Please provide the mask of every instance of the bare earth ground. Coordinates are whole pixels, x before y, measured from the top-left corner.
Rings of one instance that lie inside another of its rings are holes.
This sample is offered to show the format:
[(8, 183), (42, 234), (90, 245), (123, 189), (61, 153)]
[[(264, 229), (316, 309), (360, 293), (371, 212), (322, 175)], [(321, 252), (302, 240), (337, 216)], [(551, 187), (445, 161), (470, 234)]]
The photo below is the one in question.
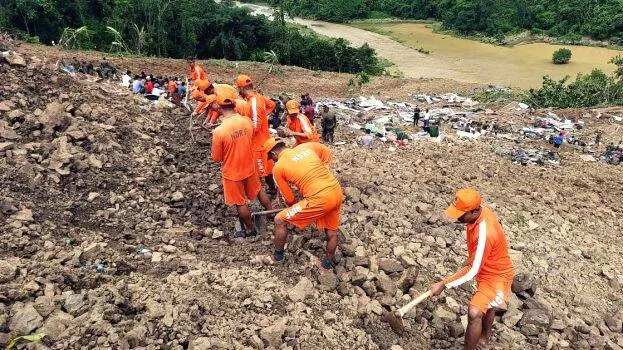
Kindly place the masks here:
[[(513, 295), (509, 311), (494, 329), (496, 349), (619, 348), (623, 346), (621, 285), (623, 256), (622, 227), (623, 172), (621, 167), (580, 161), (576, 149), (563, 149), (560, 167), (519, 166), (492, 152), (491, 141), (465, 142), (448, 137), (445, 142), (419, 141), (392, 152), (384, 145), (368, 151), (353, 142), (359, 133), (342, 125), (335, 138), (347, 144), (334, 147), (335, 172), (346, 192), (341, 229), (341, 261), (334, 274), (319, 276), (306, 252), (322, 257), (324, 237), (310, 229), (291, 236), (284, 265), (259, 266), (248, 263), (252, 255), (270, 253), (272, 225), (256, 240), (236, 241), (218, 237), (230, 233), (236, 220), (233, 209), (223, 206), (219, 168), (209, 159), (209, 144), (193, 143), (185, 129), (188, 118), (181, 109), (159, 109), (113, 84), (94, 82), (57, 73), (51, 67), (59, 56), (98, 59), (100, 53), (68, 53), (49, 48), (23, 45), (16, 49), (28, 56), (28, 68), (0, 67), (0, 226), (4, 234), (0, 256), (0, 339), (3, 344), (12, 336), (41, 332), (48, 336), (31, 348), (45, 349), (217, 349), (391, 349), (460, 348), (470, 286), (449, 292), (437, 301), (429, 301), (406, 316), (407, 333), (399, 338), (379, 316), (402, 305), (432, 282), (456, 270), (466, 258), (463, 228), (444, 219), (442, 213), (458, 187), (476, 186), (502, 219), (517, 268), (535, 280), (535, 287)], [(311, 92), (313, 97), (347, 97), (346, 84), (350, 76), (286, 67), (283, 75), (266, 77), (261, 86), (266, 94)], [(363, 91), (404, 101), (413, 92), (465, 92), (474, 87), (448, 81), (378, 78)], [(156, 74), (183, 75), (183, 61), (110, 58), (119, 67)], [(232, 67), (208, 65), (208, 76), (230, 82), (239, 70), (261, 77), (265, 67)], [(586, 127), (605, 129), (607, 143), (621, 137), (616, 124), (589, 118)], [(518, 124), (523, 117), (500, 111), (499, 119)]]

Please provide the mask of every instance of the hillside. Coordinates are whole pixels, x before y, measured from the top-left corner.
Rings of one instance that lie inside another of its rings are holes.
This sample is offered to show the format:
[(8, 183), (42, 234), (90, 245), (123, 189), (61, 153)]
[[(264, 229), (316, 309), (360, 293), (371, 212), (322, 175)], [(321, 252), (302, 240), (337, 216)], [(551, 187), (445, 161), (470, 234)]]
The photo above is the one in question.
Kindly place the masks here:
[[(291, 236), (285, 264), (260, 267), (249, 262), (254, 255), (270, 252), (272, 225), (256, 240), (227, 239), (237, 220), (233, 209), (224, 207), (219, 167), (210, 160), (210, 143), (195, 143), (186, 132), (188, 115), (182, 108), (159, 108), (115, 84), (80, 75), (70, 76), (56, 70), (54, 65), (61, 56), (97, 61), (100, 52), (72, 52), (12, 42), (7, 45), (26, 56), (27, 67), (0, 66), (0, 226), (5, 233), (0, 254), (0, 342), (29, 333), (47, 334), (33, 349), (265, 349), (439, 349), (460, 347), (470, 287), (453, 290), (407, 315), (408, 333), (399, 338), (380, 318), (384, 312), (402, 306), (431, 283), (459, 268), (467, 256), (463, 228), (443, 218), (443, 212), (458, 187), (476, 186), (499, 215), (507, 233), (513, 260), (526, 281), (513, 297), (509, 312), (494, 328), (497, 349), (622, 348), (623, 344), (621, 284), (623, 257), (621, 199), (623, 195), (623, 167), (581, 160), (582, 151), (569, 145), (560, 152), (559, 166), (515, 164), (494, 147), (511, 147), (515, 142), (485, 137), (473, 142), (456, 139), (450, 124), (443, 126), (445, 141), (418, 140), (401, 147), (389, 142), (368, 150), (354, 141), (363, 133), (347, 126), (357, 113), (340, 109), (340, 125), (335, 139), (346, 144), (333, 146), (334, 170), (347, 195), (342, 214), (340, 249), (342, 258), (334, 274), (320, 275), (310, 263), (308, 253), (321, 257), (324, 237), (310, 229)], [(229, 82), (241, 71), (259, 78), (263, 92), (270, 95), (311, 93), (316, 101), (327, 98), (343, 101), (353, 96), (346, 88), (351, 75), (283, 67), (283, 75), (267, 75), (264, 65), (241, 62), (210, 61), (205, 67), (211, 80)], [(622, 110), (519, 111), (501, 107), (480, 116), (509, 129), (550, 112), (586, 121), (582, 131), (587, 139), (602, 129), (605, 143), (619, 142), (621, 124), (600, 115)], [(377, 77), (360, 92), (386, 100), (413, 102), (411, 94), (467, 93), (477, 86), (445, 80)], [(181, 76), (186, 72), (183, 60), (113, 57), (109, 60), (120, 69)], [(549, 149), (546, 143), (526, 141), (527, 146)], [(412, 126), (402, 123), (399, 127), (414, 133)]]

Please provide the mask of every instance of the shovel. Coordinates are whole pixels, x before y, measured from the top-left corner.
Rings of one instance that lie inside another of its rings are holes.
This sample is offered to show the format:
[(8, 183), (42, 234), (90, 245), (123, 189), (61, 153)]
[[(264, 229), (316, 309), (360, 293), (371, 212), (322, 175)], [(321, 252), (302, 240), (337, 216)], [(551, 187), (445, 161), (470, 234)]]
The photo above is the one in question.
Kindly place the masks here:
[(389, 323), (393, 331), (400, 335), (404, 333), (405, 329), (403, 321), (403, 316), (413, 308), (419, 304), (426, 299), (430, 297), (432, 291), (428, 290), (428, 291), (422, 294), (401, 308), (391, 313), (387, 313), (383, 318), (385, 322)]
[(255, 231), (259, 233), (260, 231), (261, 221), (261, 217), (267, 215), (275, 214), (283, 210), (283, 208), (279, 208), (281, 209), (275, 209), (257, 212), (252, 213), (251, 216), (253, 223)]

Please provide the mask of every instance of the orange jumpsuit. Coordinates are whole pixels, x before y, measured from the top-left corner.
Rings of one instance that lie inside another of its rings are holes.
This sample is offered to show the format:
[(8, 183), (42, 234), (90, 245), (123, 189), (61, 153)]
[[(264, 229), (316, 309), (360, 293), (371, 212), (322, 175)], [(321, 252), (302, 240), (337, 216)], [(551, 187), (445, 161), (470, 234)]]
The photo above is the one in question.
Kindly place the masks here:
[(255, 199), (261, 188), (261, 184), (253, 166), (252, 147), (252, 141), (253, 129), (249, 119), (238, 114), (233, 115), (224, 119), (221, 125), (216, 128), (213, 133), (212, 148), (211, 155), (215, 162), (222, 162), (222, 172), (224, 195), (224, 200), (227, 205), (245, 205), (247, 201)]
[(205, 71), (199, 64), (195, 63), (194, 68), (189, 70), (188, 76), (191, 81), (200, 80), (205, 80), (207, 79), (207, 75)]
[(491, 307), (505, 309), (510, 292), (515, 272), (513, 264), (508, 253), (508, 247), (506, 237), (497, 217), (493, 211), (483, 206), (481, 214), (475, 223), (467, 225), (467, 242), (469, 257), (467, 265), (460, 270), (454, 275), (444, 280), (445, 288), (454, 288), (475, 278), (477, 283), (477, 289), (469, 304), (479, 308), (484, 314)]
[(294, 132), (303, 133), (307, 135), (307, 137), (294, 136), (296, 141), (295, 145), (299, 145), (308, 142), (320, 142), (320, 137), (319, 139), (318, 133), (314, 126), (304, 114), (299, 113), (297, 118), (292, 118), (288, 115), (286, 122), (286, 127)]
[(254, 130), (253, 138), (254, 160), (257, 173), (261, 178), (272, 174), (273, 162), (268, 160), (267, 152), (263, 149), (264, 142), (270, 138), (269, 123), (268, 118), (275, 108), (275, 103), (265, 96), (254, 91), (251, 95), (246, 98), (247, 104), (246, 109), (244, 114), (251, 119)]
[[(235, 112), (241, 115), (246, 115), (246, 102), (238, 95), (238, 91), (233, 86), (226, 84), (213, 84), (214, 88), (214, 96), (216, 96), (220, 93), (226, 93), (230, 95), (237, 96), (236, 103)], [(210, 109), (208, 113), (207, 118), (211, 124), (215, 124), (218, 120), (221, 114), (218, 109)]]
[[(289, 207), (278, 214), (281, 219), (292, 224), (301, 229), (315, 223), (318, 229), (338, 230), (340, 219), (340, 211), (343, 199), (343, 193), (340, 184), (327, 167), (332, 157), (326, 156), (332, 152), (325, 146), (318, 143), (318, 146), (301, 145), (291, 149), (287, 149), (281, 152), (273, 170), (273, 177), (286, 203)], [(304, 199), (297, 203), (289, 184), (294, 184)]]

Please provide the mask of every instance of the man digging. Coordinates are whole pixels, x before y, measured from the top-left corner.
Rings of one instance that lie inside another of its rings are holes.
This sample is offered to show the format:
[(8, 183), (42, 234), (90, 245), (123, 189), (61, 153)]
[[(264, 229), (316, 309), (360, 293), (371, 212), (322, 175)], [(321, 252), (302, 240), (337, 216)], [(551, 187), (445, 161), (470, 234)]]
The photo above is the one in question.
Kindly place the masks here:
[(445, 213), (448, 217), (466, 225), (467, 231), (467, 243), (469, 256), (466, 266), (461, 269), (454, 275), (430, 286), (432, 297), (440, 294), (446, 289), (455, 288), (475, 278), (477, 283), (477, 289), (469, 304), (468, 313), (468, 323), (465, 335), (464, 350), (486, 349), (490, 340), (495, 314), (505, 310), (514, 276), (514, 268), (508, 253), (508, 247), (506, 237), (496, 215), (492, 210), (481, 205), (481, 196), (475, 189), (461, 189), (456, 194), (455, 202), (446, 209)]
[[(261, 263), (279, 262), (284, 260), (284, 248), (288, 234), (287, 224), (291, 224), (302, 230), (314, 222), (319, 230), (324, 230), (327, 240), (326, 255), (321, 264), (321, 272), (332, 269), (335, 264), (335, 253), (338, 242), (337, 232), (340, 220), (340, 211), (343, 199), (343, 194), (341, 186), (329, 169), (332, 159), (331, 151), (325, 146), (317, 142), (305, 143), (293, 148), (288, 148), (282, 140), (271, 138), (264, 143), (264, 148), (268, 155), (275, 163), (273, 174), (278, 188), (289, 208), (285, 209), (275, 216), (274, 251), (271, 257), (257, 257)], [(303, 198), (297, 202), (289, 184), (295, 185)]]

